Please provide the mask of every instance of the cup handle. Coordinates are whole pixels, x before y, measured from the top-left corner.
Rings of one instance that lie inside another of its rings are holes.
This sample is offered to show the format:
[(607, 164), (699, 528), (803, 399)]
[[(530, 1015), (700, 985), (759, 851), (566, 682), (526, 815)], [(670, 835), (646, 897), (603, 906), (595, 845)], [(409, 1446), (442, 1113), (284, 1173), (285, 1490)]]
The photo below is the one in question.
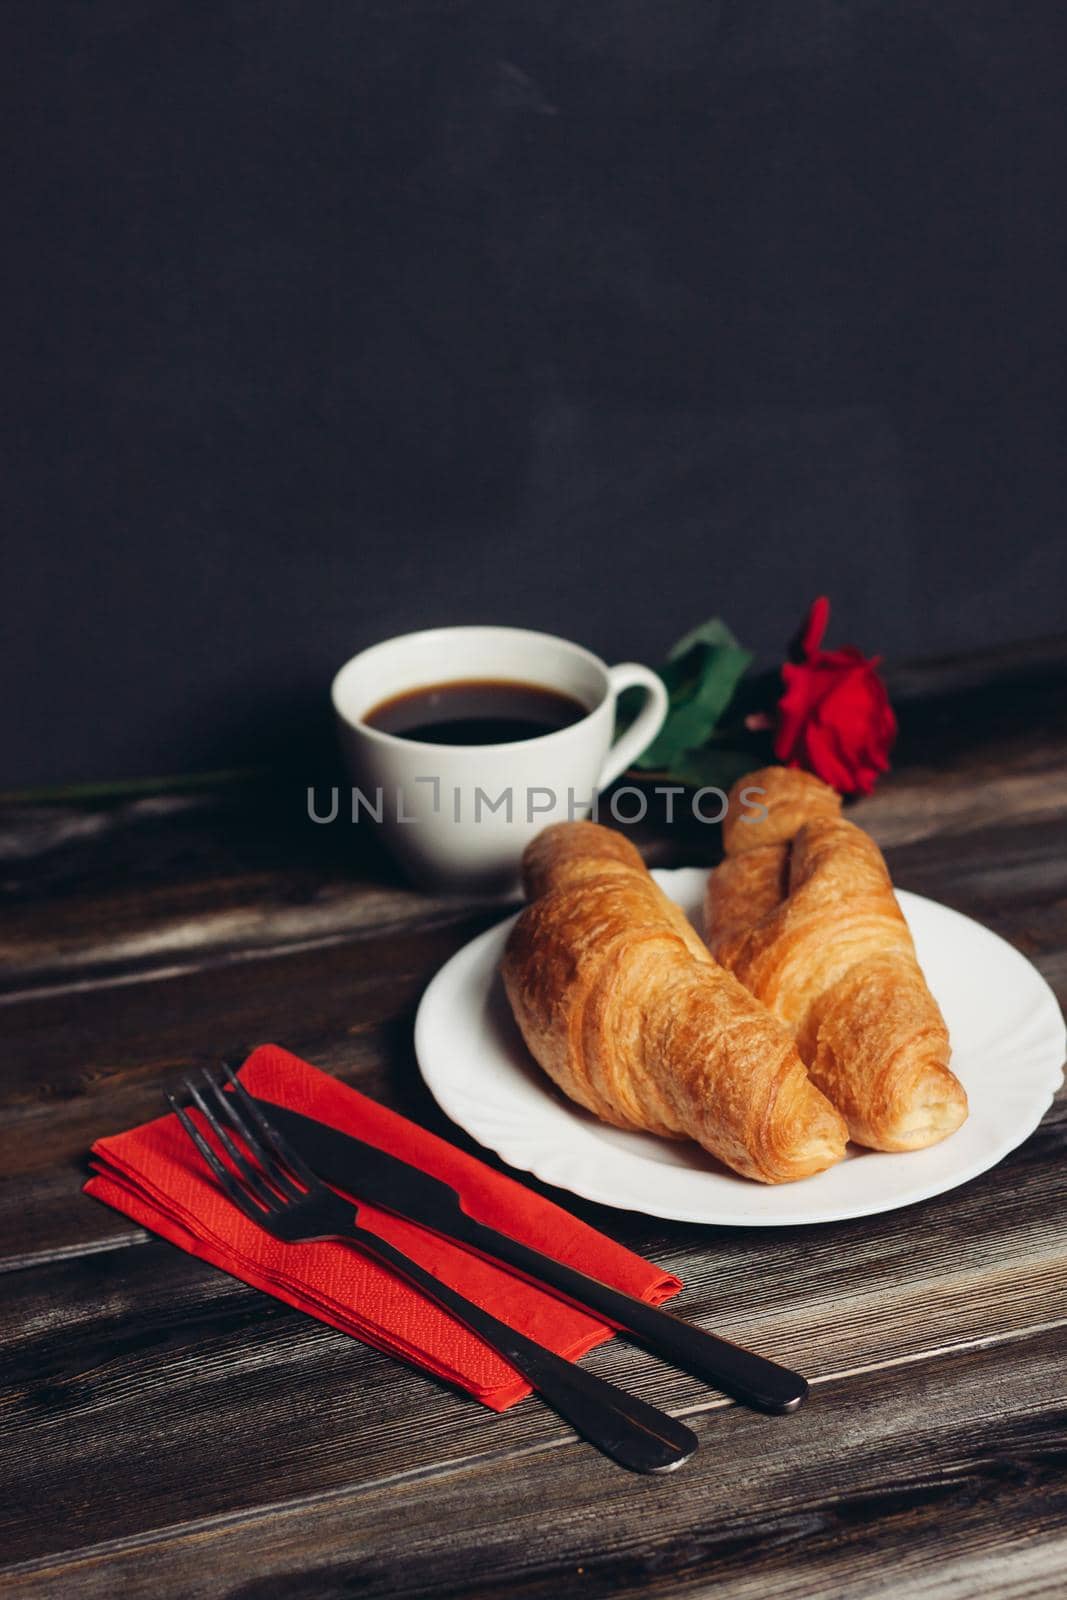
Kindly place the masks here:
[(651, 669), (636, 663), (622, 663), (609, 669), (614, 704), (620, 692), (628, 687), (641, 686), (646, 692), (646, 703), (634, 722), (609, 750), (597, 782), (598, 791), (604, 790), (639, 757), (657, 735), (666, 717), (669, 703), (666, 689), (660, 677)]

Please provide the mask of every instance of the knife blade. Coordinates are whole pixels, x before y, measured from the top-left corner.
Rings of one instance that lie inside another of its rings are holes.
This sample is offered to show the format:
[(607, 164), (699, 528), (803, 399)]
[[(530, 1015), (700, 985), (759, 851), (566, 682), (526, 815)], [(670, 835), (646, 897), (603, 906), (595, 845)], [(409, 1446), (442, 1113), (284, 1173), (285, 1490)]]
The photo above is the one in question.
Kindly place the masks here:
[(333, 1186), (513, 1268), (629, 1334), (651, 1352), (730, 1395), (735, 1400), (765, 1412), (782, 1413), (797, 1409), (809, 1390), (804, 1377), (768, 1359), (688, 1323), (672, 1313), (627, 1294), (471, 1217), (463, 1208), (458, 1193), (449, 1184), (361, 1140), (269, 1100), (258, 1099), (260, 1107), (313, 1170)]

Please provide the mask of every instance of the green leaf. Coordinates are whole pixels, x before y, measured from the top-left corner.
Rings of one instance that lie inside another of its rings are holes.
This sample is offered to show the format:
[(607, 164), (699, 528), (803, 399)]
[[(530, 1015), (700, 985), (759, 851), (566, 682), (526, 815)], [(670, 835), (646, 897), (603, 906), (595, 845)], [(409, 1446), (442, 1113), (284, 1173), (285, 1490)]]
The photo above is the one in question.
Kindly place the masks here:
[(672, 646), (668, 657), (668, 661), (675, 661), (686, 655), (696, 644), (705, 644), (715, 648), (724, 647), (739, 648), (739, 643), (726, 623), (720, 617), (714, 617), (690, 631)]
[(636, 764), (642, 769), (675, 769), (687, 752), (700, 748), (712, 737), (753, 657), (752, 653), (742, 648), (722, 620), (714, 618), (685, 636), (673, 649), (660, 674), (668, 690), (670, 705), (663, 728)]

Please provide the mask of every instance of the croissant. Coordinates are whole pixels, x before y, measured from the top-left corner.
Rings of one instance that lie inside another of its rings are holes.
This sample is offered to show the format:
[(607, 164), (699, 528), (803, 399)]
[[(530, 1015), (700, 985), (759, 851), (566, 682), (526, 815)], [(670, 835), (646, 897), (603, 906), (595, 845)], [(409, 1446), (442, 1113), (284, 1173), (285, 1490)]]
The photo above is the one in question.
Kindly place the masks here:
[(724, 827), (725, 861), (710, 875), (705, 908), (705, 935), (715, 957), (790, 1028), (813, 1081), (844, 1116), (854, 1142), (880, 1150), (912, 1150), (934, 1144), (959, 1128), (968, 1112), (965, 1090), (949, 1068), (950, 1040), (944, 1020), (923, 976), (880, 849), (866, 833), (841, 817), (839, 796), (808, 773), (773, 767), (742, 777), (731, 792)]
[(635, 848), (619, 834), (593, 823), (577, 822), (548, 826), (527, 846), (522, 865), (529, 902), (509, 936), (501, 970), (510, 1004), (530, 1052), (565, 1094), (609, 1124), (677, 1138), (690, 1137), (738, 1172), (771, 1184), (796, 1180), (825, 1169), (844, 1155), (847, 1131), (839, 1115), (810, 1081), (788, 1030), (716, 962), (683, 913), (656, 885)]

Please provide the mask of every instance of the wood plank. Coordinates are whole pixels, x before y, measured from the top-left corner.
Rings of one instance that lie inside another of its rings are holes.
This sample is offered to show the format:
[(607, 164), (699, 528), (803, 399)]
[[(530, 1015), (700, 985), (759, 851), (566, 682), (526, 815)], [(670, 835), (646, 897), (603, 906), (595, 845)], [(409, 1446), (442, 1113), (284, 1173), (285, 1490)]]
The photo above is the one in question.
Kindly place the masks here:
[[(287, 1495), (332, 1492), (351, 1483), (566, 1438), (566, 1429), (536, 1403), (498, 1419), (439, 1385), (239, 1285), (166, 1245), (154, 1242), (8, 1275), (0, 1316), (7, 1394), (0, 1420), (0, 1547), (28, 1557), (55, 1547), (53, 1527), (18, 1508), (23, 1495), (55, 1508), (71, 1545), (121, 1537), (171, 1518), (234, 1511)], [(886, 1216), (779, 1233), (699, 1229), (577, 1207), (682, 1276), (687, 1286), (677, 1308), (688, 1317), (823, 1378), (1067, 1320), (1067, 1247), (1062, 1228), (1062, 1173), (1067, 1151), (1067, 1122), (1046, 1127), (998, 1170), (947, 1196)], [(708, 1390), (619, 1340), (588, 1358), (590, 1366), (673, 1409), (707, 1404)], [(220, 1429), (233, 1454), (217, 1458)]]
[(278, 855), (289, 860), (253, 871), (234, 863), (227, 872), (145, 885), (127, 880), (117, 862), (114, 881), (104, 888), (42, 900), (28, 897), (5, 909), (0, 948), (0, 1005), (35, 995), (51, 998), (97, 986), (193, 970), (242, 958), (319, 948), (457, 919), (480, 907), (507, 904), (498, 896), (458, 904), (455, 897), (429, 896), (397, 881), (383, 868), (380, 878), (354, 872), (350, 861), (338, 852), (313, 868), (300, 861), (302, 845), (297, 829), (277, 842)]
[(164, 1089), (177, 1087), (190, 1068), (223, 1058), (240, 1060), (260, 1041), (279, 1041), (318, 1064), (351, 1075), (358, 1072), (368, 1089), (410, 1115), (417, 1100), (420, 1119), (445, 1125), (418, 1082), (411, 1042), (411, 1022), (420, 991), (445, 959), (484, 926), (485, 915), (465, 910), (441, 926), (254, 962), (217, 967), (119, 989), (95, 989), (56, 1001), (37, 997), (3, 1012), (6, 1060), (0, 1093), (0, 1260), (19, 1260), (45, 1249), (68, 1250), (125, 1232), (127, 1227), (79, 1196), (92, 1140), (160, 1114)]
[[(359, 1596), (492, 1597), (711, 1595), (727, 1600), (762, 1600), (769, 1592), (795, 1600), (885, 1591), (905, 1600), (973, 1600), (973, 1596), (1059, 1596), (1067, 1557), (1067, 1425), (1063, 1405), (1063, 1336), (1058, 1330), (826, 1383), (794, 1417), (768, 1420), (733, 1407), (692, 1417), (703, 1448), (676, 1476), (639, 1479), (621, 1473), (579, 1444), (563, 1444), (402, 1473), (380, 1484), (304, 1499), (290, 1496), (240, 1517), (211, 1517), (139, 1533), (132, 1540), (45, 1558), (37, 1567), (9, 1570), (0, 1592), (27, 1600), (62, 1592), (96, 1600), (114, 1596), (296, 1600)], [(159, 1464), (146, 1451), (145, 1476)]]

